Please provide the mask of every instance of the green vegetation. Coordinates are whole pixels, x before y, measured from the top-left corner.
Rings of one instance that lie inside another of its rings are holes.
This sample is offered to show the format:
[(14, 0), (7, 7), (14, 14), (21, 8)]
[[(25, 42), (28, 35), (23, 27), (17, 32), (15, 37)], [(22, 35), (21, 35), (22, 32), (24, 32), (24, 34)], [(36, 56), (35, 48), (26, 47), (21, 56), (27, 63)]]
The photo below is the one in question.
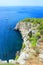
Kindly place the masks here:
[(37, 38), (33, 36), (30, 38), (31, 46), (32, 47), (36, 47), (37, 43)]
[(26, 18), (22, 21), (25, 22), (30, 22), (30, 18)]
[[(38, 23), (40, 24), (42, 22), (43, 22), (43, 18), (25, 18), (25, 19), (21, 21), (26, 22)], [(40, 21), (41, 21), (41, 22), (40, 22)]]
[[(33, 35), (31, 30), (29, 34), (28, 33), (29, 39), (26, 40), (30, 40), (31, 44), (31, 47), (36, 47), (38, 39), (42, 36), (40, 35), (43, 35), (43, 18), (26, 18), (20, 22), (27, 22), (26, 25), (29, 21), (29, 23), (32, 23), (33, 29), (33, 30), (37, 30), (39, 31), (34, 34)], [(25, 47), (25, 45), (23, 43), (22, 49), (26, 48)], [(31, 28), (32, 28), (32, 27), (31, 26)], [(42, 39), (43, 41), (43, 38)]]
[(38, 23), (39, 25), (38, 29), (42, 35), (43, 33), (43, 18), (25, 18), (25, 19), (21, 21), (25, 22), (29, 22), (34, 23), (32, 24), (37, 26)]
[(15, 59), (16, 61), (19, 57), (19, 55), (16, 55)]
[[(29, 34), (29, 38), (28, 41), (29, 39), (31, 43), (31, 47), (36, 47), (37, 43), (37, 42), (40, 37), (41, 36), (39, 31), (34, 35), (32, 33), (31, 38)], [(30, 32), (30, 34), (31, 34), (31, 33)]]
[(27, 18), (22, 21), (24, 22), (29, 22), (33, 23), (33, 26), (37, 26), (38, 24), (38, 29), (37, 27), (38, 31), (34, 36), (32, 33), (32, 31), (28, 34), (30, 38), (29, 39), (31, 43), (31, 47), (36, 47), (37, 43), (37, 41), (41, 36), (42, 33), (43, 35), (43, 18)]
[(32, 31), (30, 31), (28, 35), (30, 37), (32, 37)]
[(40, 32), (38, 32), (37, 31), (36, 36), (40, 36)]
[(22, 47), (22, 51), (26, 46), (25, 43), (23, 43)]
[(40, 32), (37, 32), (36, 35), (36, 36), (38, 40), (41, 36)]

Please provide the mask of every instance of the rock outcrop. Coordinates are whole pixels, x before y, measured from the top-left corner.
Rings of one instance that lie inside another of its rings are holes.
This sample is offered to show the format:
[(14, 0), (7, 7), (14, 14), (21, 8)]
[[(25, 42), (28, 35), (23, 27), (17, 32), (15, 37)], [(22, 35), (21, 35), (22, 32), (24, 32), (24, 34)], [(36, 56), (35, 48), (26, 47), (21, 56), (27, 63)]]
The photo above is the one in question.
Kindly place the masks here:
[(20, 55), (17, 61), (19, 63), (21, 64), (19, 65), (25, 65), (26, 60), (28, 60), (30, 58), (34, 57), (35, 54), (36, 56), (36, 51), (35, 50), (30, 48), (31, 43), (30, 42), (28, 39), (29, 39), (29, 33), (32, 32), (32, 35), (35, 35), (37, 31), (38, 33), (37, 27), (40, 25), (34, 26), (33, 23), (29, 22), (20, 22), (16, 25), (15, 29), (20, 31), (22, 35), (24, 42), (22, 43), (26, 45), (24, 49), (22, 50), (21, 51)]
[[(32, 61), (32, 59), (36, 60), (33, 58), (35, 58), (40, 61), (41, 60), (42, 62), (43, 58), (43, 49), (42, 51), (43, 47), (43, 41), (41, 46), (41, 43), (39, 41), (40, 35), (39, 38), (36, 39), (38, 39), (36, 43), (36, 45), (37, 43), (36, 48), (31, 48), (31, 43), (29, 39), (29, 37), (34, 36), (35, 36), (38, 31), (39, 31), (38, 28), (40, 24), (35, 24), (35, 26), (32, 22), (20, 21), (22, 22), (18, 22), (15, 28), (15, 29), (20, 31), (22, 35), (24, 42), (23, 40), (23, 44), (25, 44), (25, 45), (24, 49), (21, 50), (19, 58), (17, 59), (17, 63), (19, 63), (21, 65), (25, 65), (28, 60), (28, 62), (29, 64), (30, 58)], [(29, 36), (29, 34), (30, 34), (30, 35)], [(34, 41), (34, 43), (35, 43), (35, 42)], [(40, 49), (40, 47), (41, 47), (41, 48)], [(28, 65), (28, 64), (27, 64), (27, 65)]]

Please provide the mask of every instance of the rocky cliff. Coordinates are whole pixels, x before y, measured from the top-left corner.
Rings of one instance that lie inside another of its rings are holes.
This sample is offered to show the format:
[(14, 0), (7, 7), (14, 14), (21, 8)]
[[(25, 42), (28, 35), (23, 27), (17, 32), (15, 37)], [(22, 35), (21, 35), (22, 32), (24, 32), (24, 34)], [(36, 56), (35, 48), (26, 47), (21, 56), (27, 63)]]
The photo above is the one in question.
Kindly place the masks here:
[[(28, 22), (27, 21), (22, 21), (17, 23), (16, 27), (15, 27), (16, 30), (19, 30), (21, 33), (24, 41), (23, 44), (25, 44), (25, 47), (21, 50), (20, 55), (17, 61), (20, 65), (25, 65), (26, 61), (29, 60), (30, 58), (33, 58), (36, 57), (38, 55), (39, 61), (41, 59), (42, 62), (42, 60), (41, 57), (43, 57), (43, 52), (42, 49), (39, 48), (41, 46), (39, 45), (39, 39), (38, 38), (40, 38), (39, 30), (38, 31), (39, 23), (38, 24), (34, 24), (32, 22), (30, 22), (30, 20), (28, 20)], [(31, 48), (31, 44), (32, 44), (31, 41), (29, 40), (31, 38), (34, 40), (32, 41), (34, 45), (34, 43), (36, 43), (36, 47), (33, 49), (33, 48)], [(35, 40), (37, 39), (37, 42)], [(41, 52), (42, 54), (39, 53)], [(34, 39), (33, 38), (34, 37)], [(37, 37), (38, 36), (38, 37)], [(35, 41), (35, 42), (34, 42)], [(40, 50), (41, 50), (41, 51)], [(39, 54), (39, 55), (38, 54)]]
[(29, 37), (29, 33), (32, 33), (33, 35), (37, 33), (39, 31), (37, 29), (39, 25), (38, 23), (37, 26), (34, 26), (33, 23), (29, 22), (24, 21), (26, 22), (20, 21), (22, 22), (18, 22), (15, 28), (15, 29), (20, 31), (22, 35), (24, 41), (26, 44), (26, 41)]

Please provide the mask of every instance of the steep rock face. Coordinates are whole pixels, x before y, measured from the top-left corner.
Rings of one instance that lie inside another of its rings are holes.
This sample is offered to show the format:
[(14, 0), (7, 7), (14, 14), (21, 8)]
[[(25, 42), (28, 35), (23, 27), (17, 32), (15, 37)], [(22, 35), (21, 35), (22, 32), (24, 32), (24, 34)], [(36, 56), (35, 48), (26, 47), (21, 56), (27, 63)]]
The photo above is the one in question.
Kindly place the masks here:
[[(42, 62), (43, 50), (42, 50), (42, 47), (43, 45), (42, 44), (40, 44), (39, 38), (37, 37), (38, 40), (37, 41), (36, 43), (38, 44), (37, 44), (35, 49), (31, 48), (31, 41), (29, 40), (30, 36), (32, 34), (31, 38), (33, 36), (33, 37), (36, 37), (37, 34), (39, 34), (39, 30), (38, 27), (41, 25), (39, 23), (35, 24), (31, 22), (30, 20), (27, 21), (26, 19), (25, 21), (22, 20), (21, 22), (18, 22), (15, 28), (16, 30), (19, 30), (21, 32), (24, 41), (23, 41), (23, 44), (25, 44), (25, 48), (24, 48), (21, 50), (19, 58), (17, 59), (17, 61), (20, 65), (25, 65), (26, 62), (27, 60), (29, 62), (30, 59), (32, 58), (33, 59), (35, 58), (37, 59), (37, 57), (39, 58), (40, 61), (40, 57)], [(39, 55), (39, 54), (41, 54)], [(31, 33), (31, 34), (30, 34)], [(30, 35), (29, 34), (30, 34)], [(33, 41), (34, 41), (34, 40)], [(35, 43), (35, 42), (34, 42)], [(41, 47), (41, 48), (40, 47)], [(36, 56), (37, 56), (37, 57)]]
[(33, 23), (29, 22), (25, 22), (21, 21), (23, 22), (18, 22), (15, 28), (15, 29), (20, 31), (22, 35), (24, 42), (24, 43), (29, 44), (30, 43), (28, 39), (28, 42), (27, 40), (29, 37), (29, 35), (28, 35), (31, 31), (33, 35), (34, 33), (35, 35), (38, 30), (36, 28), (40, 25), (34, 26)]
[(27, 34), (28, 36), (28, 34), (31, 30), (34, 35), (38, 30), (37, 29), (39, 25), (38, 23), (36, 26), (32, 24), (34, 23), (29, 22), (25, 22), (21, 21), (23, 22), (18, 22), (15, 28), (15, 29), (20, 31), (23, 37), (24, 38)]
[[(15, 28), (15, 29), (20, 31), (22, 35), (24, 42), (23, 42), (26, 46), (25, 47), (22, 51), (21, 49), (20, 55), (17, 61), (20, 65), (25, 65), (27, 59), (28, 60), (31, 58), (33, 58), (38, 55), (37, 54), (36, 51), (37, 53), (37, 49), (40, 51), (42, 52), (40, 54), (42, 53), (43, 54), (42, 48), (41, 50), (39, 49), (38, 49), (39, 45), (38, 44), (36, 49), (36, 50), (35, 50), (31, 48), (30, 49), (31, 42), (29, 40), (29, 33), (32, 32), (32, 35), (35, 36), (35, 35), (38, 31), (38, 28), (39, 24), (35, 25), (34, 26), (32, 22), (25, 22), (21, 21), (23, 22), (18, 22)], [(38, 58), (41, 57), (43, 56), (38, 56)], [(37, 43), (39, 44), (39, 40)]]
[(29, 23), (24, 22), (21, 22), (17, 23), (17, 24), (15, 28), (17, 30), (21, 31), (21, 33), (23, 37), (29, 33), (29, 29), (31, 28), (31, 23), (27, 22)]
[(20, 31), (22, 35), (24, 42), (22, 42), (26, 44), (27, 47), (29, 43), (30, 43), (28, 39), (28, 41), (26, 40), (30, 37), (28, 35), (31, 30), (31, 25), (33, 25), (29, 22), (18, 22), (15, 28), (15, 29)]
[[(20, 31), (22, 35), (24, 41), (23, 44), (25, 44), (25, 48), (20, 52), (20, 55), (17, 61), (19, 63), (21, 64), (19, 65), (25, 64), (25, 60), (23, 59), (27, 59), (27, 55), (29, 58), (29, 54), (27, 54), (27, 50), (29, 50), (29, 44), (30, 44), (29, 40), (26, 40), (30, 37), (28, 35), (31, 30), (31, 23), (29, 22), (18, 22), (15, 28), (15, 29)], [(26, 51), (26, 52), (25, 53), (25, 51)]]

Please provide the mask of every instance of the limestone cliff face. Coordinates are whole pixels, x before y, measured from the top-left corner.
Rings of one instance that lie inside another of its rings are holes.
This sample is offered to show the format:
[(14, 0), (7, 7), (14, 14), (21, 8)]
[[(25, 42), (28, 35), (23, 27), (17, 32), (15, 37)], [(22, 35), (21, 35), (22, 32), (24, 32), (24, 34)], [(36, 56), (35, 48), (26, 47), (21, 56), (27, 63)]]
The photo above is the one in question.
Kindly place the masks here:
[(29, 43), (29, 39), (28, 41), (26, 40), (30, 37), (28, 35), (31, 30), (31, 25), (33, 25), (29, 22), (18, 22), (15, 28), (15, 29), (20, 31), (22, 35), (24, 42), (22, 42), (26, 44), (26, 47)]
[(34, 26), (33, 23), (29, 22), (25, 22), (21, 21), (23, 22), (18, 22), (15, 28), (15, 29), (20, 31), (22, 35), (24, 42), (23, 43), (25, 44), (25, 48), (20, 52), (20, 55), (17, 61), (22, 65), (22, 64), (26, 65), (24, 64), (25, 62), (24, 58), (25, 59), (29, 59), (27, 58), (31, 56), (30, 55), (28, 55), (32, 53), (29, 51), (33, 51), (34, 54), (36, 52), (31, 49), (29, 49), (29, 47), (31, 43), (28, 39), (29, 39), (29, 34), (31, 30), (32, 34), (35, 34), (37, 32), (37, 28), (36, 30), (37, 26)]
[(25, 36), (26, 37), (31, 29), (31, 23), (27, 22), (18, 22), (15, 28), (15, 29), (20, 31), (23, 37), (23, 40)]
[(20, 31), (22, 35), (24, 41), (25, 40), (26, 41), (29, 36), (28, 35), (31, 30), (33, 35), (34, 34), (39, 30), (37, 30), (35, 29), (39, 26), (38, 25), (36, 26), (32, 25), (34, 24), (30, 22), (25, 22), (21, 21), (23, 22), (18, 22), (15, 28), (15, 29)]
[[(28, 22), (24, 21), (26, 22), (21, 21), (23, 22), (18, 22), (15, 28), (15, 29), (20, 31), (22, 35), (24, 42), (23, 42), (25, 45), (25, 47), (22, 51), (21, 49), (20, 55), (17, 61), (20, 65), (25, 65), (27, 59), (28, 61), (29, 58), (33, 58), (36, 54), (37, 56), (36, 51), (38, 49), (39, 45), (38, 44), (40, 43), (36, 42), (38, 43), (37, 46), (36, 50), (35, 50), (30, 47), (31, 43), (29, 40), (29, 34), (31, 30), (33, 36), (35, 36), (35, 35), (38, 31), (38, 29), (37, 29), (39, 25), (40, 24), (35, 25), (34, 26), (32, 22)], [(40, 52), (40, 49), (39, 50)], [(41, 52), (42, 54), (42, 51)], [(32, 55), (33, 55), (33, 56), (32, 57)]]

